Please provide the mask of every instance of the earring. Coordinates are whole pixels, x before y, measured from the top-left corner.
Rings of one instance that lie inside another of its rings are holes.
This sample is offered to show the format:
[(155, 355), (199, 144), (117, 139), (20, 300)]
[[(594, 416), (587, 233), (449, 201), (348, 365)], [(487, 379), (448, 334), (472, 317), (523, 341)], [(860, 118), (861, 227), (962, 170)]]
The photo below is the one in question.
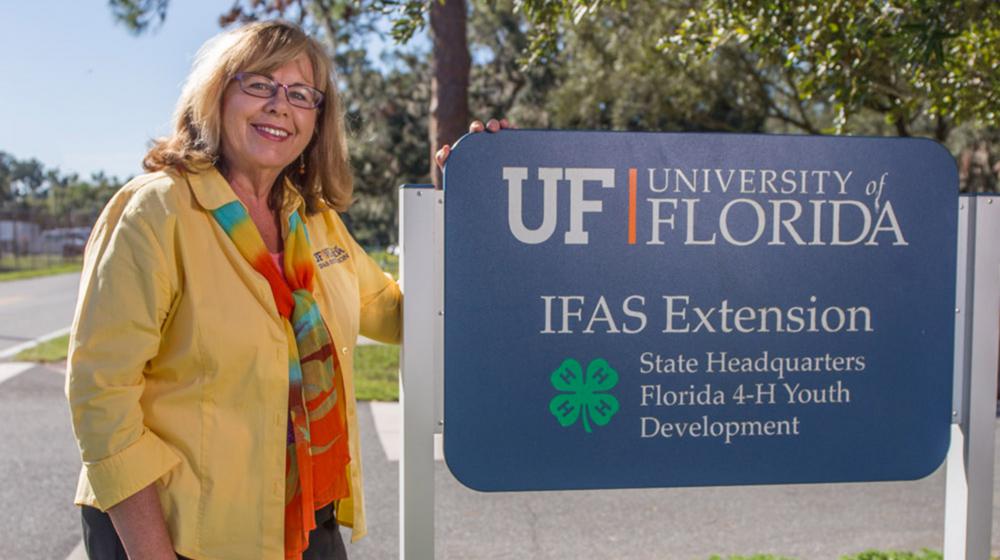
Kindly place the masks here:
[(300, 163), (298, 171), (300, 175), (305, 175), (306, 171), (305, 164), (304, 152), (303, 154), (300, 154)]

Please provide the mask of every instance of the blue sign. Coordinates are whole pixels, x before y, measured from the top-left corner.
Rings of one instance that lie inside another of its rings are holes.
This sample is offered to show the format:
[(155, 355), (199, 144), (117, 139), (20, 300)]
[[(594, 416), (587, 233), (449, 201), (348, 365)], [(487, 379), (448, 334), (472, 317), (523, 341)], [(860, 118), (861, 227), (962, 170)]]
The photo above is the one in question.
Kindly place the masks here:
[(955, 161), (939, 143), (917, 139), (698, 134), (507, 131), (465, 136), (450, 156), (445, 172), (445, 457), (451, 472), (469, 488), (503, 491), (897, 480), (921, 478), (940, 466), (949, 446), (952, 381), (958, 192)]

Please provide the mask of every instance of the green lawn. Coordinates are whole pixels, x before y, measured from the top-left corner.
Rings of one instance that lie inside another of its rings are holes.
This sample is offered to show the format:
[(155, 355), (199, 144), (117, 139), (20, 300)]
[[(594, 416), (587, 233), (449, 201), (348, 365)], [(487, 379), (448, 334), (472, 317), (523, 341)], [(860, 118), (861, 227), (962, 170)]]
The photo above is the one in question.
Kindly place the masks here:
[(356, 347), (354, 355), (355, 387), (356, 400), (398, 401), (398, 388), (399, 346), (366, 345)]
[(16, 262), (9, 258), (0, 259), (0, 281), (15, 280), (75, 272), (79, 272), (82, 268), (82, 260), (69, 260), (64, 262), (54, 261), (47, 263), (43, 261), (33, 262), (22, 257)]
[[(369, 400), (394, 401), (398, 400), (399, 346), (367, 345), (357, 347), (355, 351), (355, 390), (357, 400)], [(68, 344), (68, 335), (64, 335), (23, 351), (13, 358), (17, 361), (44, 362), (58, 362), (66, 359)]]
[(14, 358), (15, 361), (36, 362), (56, 362), (65, 360), (67, 355), (69, 336), (68, 334), (41, 343), (32, 348), (27, 349), (17, 354)]

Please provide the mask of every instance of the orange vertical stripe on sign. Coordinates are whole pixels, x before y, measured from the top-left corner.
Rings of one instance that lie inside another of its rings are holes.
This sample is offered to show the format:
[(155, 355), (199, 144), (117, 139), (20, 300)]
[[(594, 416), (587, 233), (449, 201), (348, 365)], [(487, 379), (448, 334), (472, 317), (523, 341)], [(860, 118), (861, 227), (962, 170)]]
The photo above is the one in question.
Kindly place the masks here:
[(633, 246), (636, 242), (636, 226), (637, 170), (636, 168), (629, 168), (629, 199), (628, 222), (628, 243)]

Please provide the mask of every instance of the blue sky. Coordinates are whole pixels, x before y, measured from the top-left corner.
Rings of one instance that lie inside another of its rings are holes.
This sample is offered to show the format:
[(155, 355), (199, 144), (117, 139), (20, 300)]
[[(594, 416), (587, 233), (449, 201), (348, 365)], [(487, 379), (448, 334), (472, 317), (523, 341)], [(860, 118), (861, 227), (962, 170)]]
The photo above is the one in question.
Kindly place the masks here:
[(48, 167), (58, 167), (64, 172), (76, 172), (85, 177), (98, 170), (124, 178), (141, 172), (141, 160), (150, 139), (168, 132), (173, 108), (196, 51), (203, 42), (220, 31), (216, 17), (232, 6), (232, 0), (177, 0), (171, 3), (166, 22), (157, 32), (136, 37), (114, 22), (105, 0), (60, 0), (44, 2), (5, 2), (0, 11), (3, 28), (0, 38), (0, 52), (4, 53), (0, 67), (7, 78), (0, 94), (0, 149), (20, 159), (37, 158)]

